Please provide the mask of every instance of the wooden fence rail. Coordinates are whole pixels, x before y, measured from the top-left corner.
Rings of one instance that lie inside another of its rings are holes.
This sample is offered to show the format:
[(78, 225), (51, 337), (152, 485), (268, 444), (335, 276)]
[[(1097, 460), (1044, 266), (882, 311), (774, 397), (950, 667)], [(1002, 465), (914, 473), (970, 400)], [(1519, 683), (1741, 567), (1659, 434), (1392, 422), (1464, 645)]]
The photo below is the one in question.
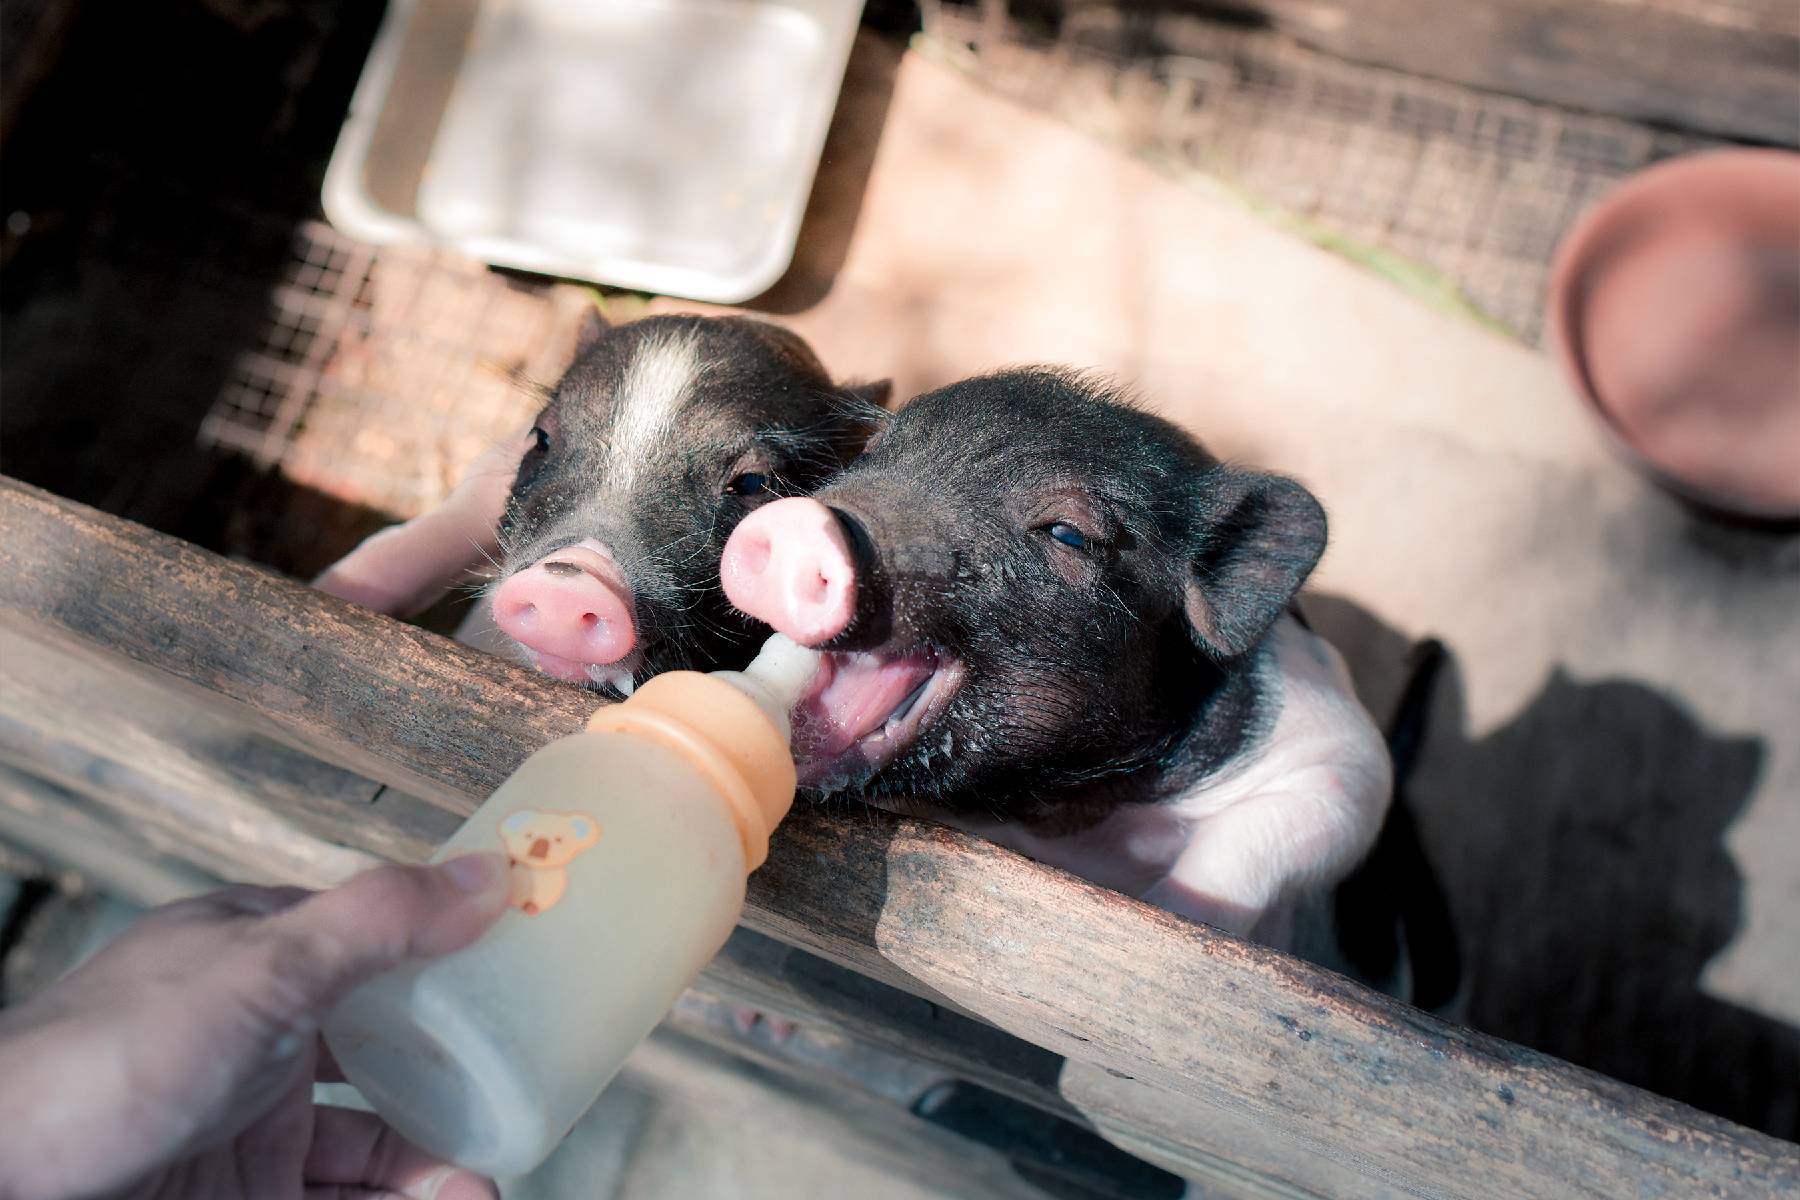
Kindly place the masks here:
[[(1497, 0), (1455, 4), (1426, 0), (1177, 0), (1143, 7), (1152, 13), (1198, 9), (1235, 12), (1314, 48), (1343, 58), (1579, 110), (1722, 136), (1791, 146), (1800, 141), (1800, 104), (1796, 104), (1794, 74), (1800, 58), (1800, 9), (1786, 0)], [(1180, 26), (1164, 21), (1155, 27), (1165, 51), (1179, 53), (1183, 46)], [(1124, 6), (1099, 4), (1100, 12)]]
[[(1238, 1195), (1749, 1196), (1800, 1192), (1800, 1153), (1795, 1147), (1535, 1052), (1441, 1022), (1316, 967), (1167, 915), (950, 830), (904, 819), (797, 811), (779, 831), (768, 864), (752, 878), (744, 925), (805, 955), (740, 938), (708, 975), (722, 990), (898, 1049), (1050, 1111), (1084, 1117), (1134, 1153)], [(63, 794), (123, 814), (151, 847), (178, 860), (189, 843), (245, 874), (333, 875), (351, 851), (419, 859), (539, 744), (579, 727), (596, 698), (284, 580), (7, 480), (0, 483), (0, 644), (5, 680), (0, 713), (0, 761), (49, 782), (30, 803)], [(829, 970), (815, 956), (900, 991), (898, 997)]]

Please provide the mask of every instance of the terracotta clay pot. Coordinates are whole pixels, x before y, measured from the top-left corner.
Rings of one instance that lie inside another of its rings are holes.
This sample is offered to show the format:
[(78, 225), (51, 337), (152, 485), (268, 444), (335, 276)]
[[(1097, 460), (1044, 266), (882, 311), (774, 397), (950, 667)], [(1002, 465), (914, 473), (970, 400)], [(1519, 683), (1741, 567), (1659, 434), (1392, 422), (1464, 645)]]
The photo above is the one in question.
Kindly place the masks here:
[(1553, 268), (1547, 315), (1555, 347), (1571, 377), (1620, 454), (1669, 490), (1708, 510), (1760, 521), (1800, 522), (1800, 154), (1771, 150), (1728, 150), (1670, 160), (1634, 176), (1582, 217), (1560, 247)]

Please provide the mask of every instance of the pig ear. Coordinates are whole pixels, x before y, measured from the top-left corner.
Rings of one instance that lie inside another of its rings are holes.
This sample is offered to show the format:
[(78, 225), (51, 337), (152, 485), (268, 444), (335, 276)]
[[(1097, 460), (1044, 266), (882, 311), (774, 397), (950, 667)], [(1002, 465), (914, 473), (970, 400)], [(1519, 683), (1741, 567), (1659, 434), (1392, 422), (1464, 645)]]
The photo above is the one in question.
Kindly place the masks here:
[(890, 416), (884, 404), (892, 393), (891, 380), (881, 380), (876, 382), (839, 385), (839, 393), (847, 399), (838, 412), (839, 428), (833, 440), (841, 465), (845, 465), (865, 450)]
[(600, 340), (607, 330), (608, 326), (597, 305), (590, 305), (584, 312), (576, 337), (574, 357), (579, 360)]
[(1231, 660), (1254, 648), (1270, 629), (1318, 562), (1326, 543), (1326, 517), (1318, 501), (1301, 485), (1286, 478), (1218, 467), (1206, 477), (1197, 527), (1199, 543), (1192, 550), (1184, 591), (1183, 607), (1192, 633), (1203, 652), (1215, 660)]
[(891, 397), (893, 387), (891, 379), (843, 385), (843, 390), (853, 398), (879, 408), (884, 408)]

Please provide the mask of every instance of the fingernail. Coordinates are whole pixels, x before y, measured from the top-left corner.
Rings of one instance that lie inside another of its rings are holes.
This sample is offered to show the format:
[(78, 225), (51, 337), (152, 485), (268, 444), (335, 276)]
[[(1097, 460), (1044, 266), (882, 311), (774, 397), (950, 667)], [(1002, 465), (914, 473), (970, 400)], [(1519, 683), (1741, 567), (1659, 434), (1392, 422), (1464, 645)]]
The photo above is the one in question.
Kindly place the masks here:
[(445, 1166), (420, 1179), (405, 1188), (401, 1194), (412, 1200), (437, 1200), (445, 1182), (450, 1178), (454, 1168)]
[(475, 853), (447, 860), (440, 868), (458, 890), (471, 895), (479, 895), (499, 886), (507, 865), (501, 856), (491, 853)]
[(411, 1200), (499, 1200), (499, 1192), (491, 1182), (466, 1171), (446, 1166), (401, 1193)]

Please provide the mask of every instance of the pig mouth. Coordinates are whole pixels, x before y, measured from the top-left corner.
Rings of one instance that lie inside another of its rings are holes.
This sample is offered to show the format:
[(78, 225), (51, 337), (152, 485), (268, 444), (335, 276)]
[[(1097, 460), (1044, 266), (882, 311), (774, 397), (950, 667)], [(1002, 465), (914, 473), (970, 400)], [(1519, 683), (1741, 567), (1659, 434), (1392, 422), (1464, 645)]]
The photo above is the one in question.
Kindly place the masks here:
[(866, 779), (915, 743), (945, 709), (962, 679), (963, 664), (927, 646), (893, 653), (826, 652), (811, 690), (792, 711), (793, 741), (801, 786), (831, 792)]

